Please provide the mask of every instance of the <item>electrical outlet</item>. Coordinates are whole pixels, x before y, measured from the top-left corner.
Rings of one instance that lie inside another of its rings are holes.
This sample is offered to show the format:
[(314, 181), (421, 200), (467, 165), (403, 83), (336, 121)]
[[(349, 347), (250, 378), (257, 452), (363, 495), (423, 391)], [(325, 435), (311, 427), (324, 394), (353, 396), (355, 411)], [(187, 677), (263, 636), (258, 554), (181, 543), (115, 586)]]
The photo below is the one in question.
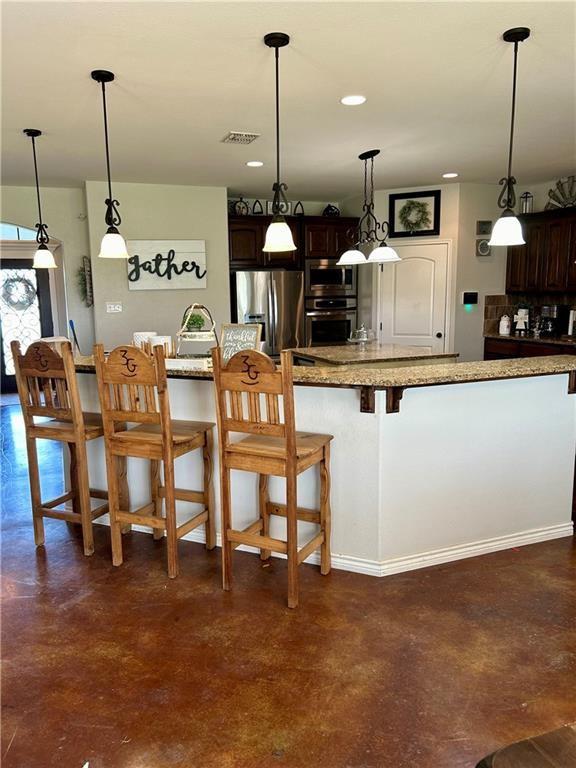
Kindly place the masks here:
[(121, 313), (123, 310), (122, 303), (116, 302), (107, 302), (106, 305), (106, 312), (109, 313)]

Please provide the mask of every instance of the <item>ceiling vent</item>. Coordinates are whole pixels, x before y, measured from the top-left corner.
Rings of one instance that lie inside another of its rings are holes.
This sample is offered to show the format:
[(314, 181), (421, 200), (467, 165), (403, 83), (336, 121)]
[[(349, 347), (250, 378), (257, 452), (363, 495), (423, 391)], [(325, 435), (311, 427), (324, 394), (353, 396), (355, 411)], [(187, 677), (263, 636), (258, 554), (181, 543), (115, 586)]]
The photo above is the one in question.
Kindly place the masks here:
[(235, 131), (231, 131), (222, 139), (222, 143), (226, 143), (246, 145), (250, 144), (261, 135), (257, 133), (241, 132)]

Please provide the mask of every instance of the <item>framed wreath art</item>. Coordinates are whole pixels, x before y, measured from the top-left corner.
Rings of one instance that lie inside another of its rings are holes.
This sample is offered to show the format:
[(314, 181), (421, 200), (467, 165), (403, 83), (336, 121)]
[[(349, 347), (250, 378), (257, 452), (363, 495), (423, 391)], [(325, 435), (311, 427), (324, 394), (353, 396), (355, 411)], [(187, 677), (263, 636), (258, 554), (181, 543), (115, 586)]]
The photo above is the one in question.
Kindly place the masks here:
[(426, 192), (402, 193), (390, 194), (389, 203), (390, 238), (425, 236), (437, 236), (440, 232), (440, 204), (441, 194), (440, 189)]

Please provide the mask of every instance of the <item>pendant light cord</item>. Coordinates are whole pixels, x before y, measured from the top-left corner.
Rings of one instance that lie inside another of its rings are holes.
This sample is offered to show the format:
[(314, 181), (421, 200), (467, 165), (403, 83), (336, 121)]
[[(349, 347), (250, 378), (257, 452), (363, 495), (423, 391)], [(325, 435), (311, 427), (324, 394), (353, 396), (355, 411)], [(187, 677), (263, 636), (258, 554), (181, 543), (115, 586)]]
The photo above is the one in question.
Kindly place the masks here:
[(43, 224), (41, 207), (41, 203), (38, 171), (36, 150), (35, 143), (35, 138), (33, 135), (31, 138), (32, 144), (36, 187), (39, 221), (39, 225), (40, 229), (43, 229)]
[(106, 160), (108, 184), (108, 196), (110, 200), (112, 200), (111, 173), (110, 166), (109, 143), (107, 119), (107, 110), (105, 86), (105, 82), (102, 82), (102, 97), (103, 105), (104, 123), (105, 145)]
[(280, 185), (280, 120), (279, 97), (279, 48), (275, 46), (275, 85), (276, 107), (276, 156), (277, 185)]
[(512, 174), (512, 159), (513, 151), (514, 129), (515, 118), (516, 98), (517, 68), (518, 48), (518, 42), (514, 42), (514, 49), (513, 78), (512, 99), (511, 118), (510, 131), (509, 153), (508, 162), (508, 178), (511, 178)]

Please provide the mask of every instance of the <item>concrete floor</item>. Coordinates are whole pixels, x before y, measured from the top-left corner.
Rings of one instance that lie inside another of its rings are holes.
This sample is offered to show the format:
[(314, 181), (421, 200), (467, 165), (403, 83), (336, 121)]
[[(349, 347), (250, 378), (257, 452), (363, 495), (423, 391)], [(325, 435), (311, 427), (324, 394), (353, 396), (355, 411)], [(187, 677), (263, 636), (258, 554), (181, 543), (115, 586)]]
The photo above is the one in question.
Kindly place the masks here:
[[(125, 565), (112, 568), (107, 528), (97, 526), (95, 556), (82, 556), (80, 530), (56, 521), (46, 521), (47, 547), (34, 550), (19, 408), (3, 407), (3, 738), (1, 755), (3, 768), (82, 768), (87, 760), (91, 768), (260, 768), (270, 766), (346, 768), (472, 768), (480, 758), (501, 746), (576, 720), (576, 597), (573, 540), (565, 539), (381, 579), (337, 571), (324, 578), (314, 566), (301, 566), (301, 608), (292, 612), (285, 607), (285, 563), (277, 560), (264, 570), (256, 556), (235, 552), (235, 591), (226, 594), (220, 590), (219, 550), (207, 554), (199, 544), (180, 542), (181, 576), (174, 582), (166, 579), (163, 543), (137, 532), (125, 537)], [(45, 442), (40, 457), (46, 496), (56, 495), (62, 486), (59, 447)]]

